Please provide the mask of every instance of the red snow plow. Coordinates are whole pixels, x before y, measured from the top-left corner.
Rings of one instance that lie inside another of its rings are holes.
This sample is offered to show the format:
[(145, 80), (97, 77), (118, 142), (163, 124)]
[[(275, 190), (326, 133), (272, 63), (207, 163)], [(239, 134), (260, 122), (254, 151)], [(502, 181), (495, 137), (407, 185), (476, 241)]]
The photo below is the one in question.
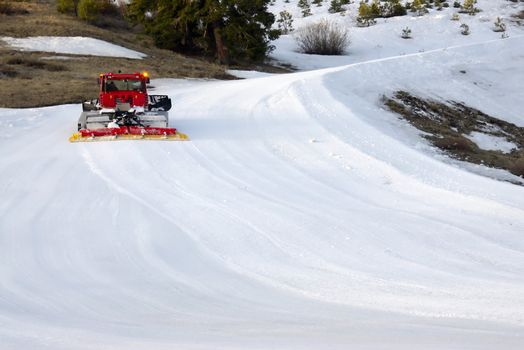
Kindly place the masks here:
[(135, 72), (131, 74), (113, 73), (100, 74), (98, 81), (99, 85), (99, 99), (85, 101), (81, 104), (83, 110), (78, 121), (78, 131), (69, 138), (70, 142), (128, 140), (164, 140), (179, 141), (188, 140), (188, 136), (168, 126), (169, 122), (168, 113), (171, 107), (171, 99), (165, 95), (151, 95), (147, 93), (148, 74)]

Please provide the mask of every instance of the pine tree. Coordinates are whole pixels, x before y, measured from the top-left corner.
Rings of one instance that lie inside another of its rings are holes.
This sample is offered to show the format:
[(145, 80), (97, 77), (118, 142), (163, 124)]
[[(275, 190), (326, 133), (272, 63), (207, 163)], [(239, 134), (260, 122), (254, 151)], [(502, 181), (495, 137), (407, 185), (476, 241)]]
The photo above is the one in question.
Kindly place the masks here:
[(363, 1), (361, 1), (358, 9), (359, 17), (366, 18), (364, 17), (369, 17), (370, 13), (370, 9), (367, 3)]
[(424, 0), (414, 0), (411, 6), (411, 11), (416, 13), (417, 15), (421, 16), (427, 13), (428, 13), (428, 11), (426, 7), (426, 1)]
[(475, 6), (476, 0), (464, 0), (464, 2), (462, 6), (463, 11), (468, 13), (471, 15), (475, 15), (478, 10)]
[(380, 3), (379, 0), (373, 0), (370, 7), (370, 15), (374, 18), (380, 17), (381, 15)]
[(331, 13), (335, 13), (342, 12), (343, 10), (341, 0), (331, 0), (330, 6), (328, 10)]
[(362, 1), (361, 0), (358, 11), (359, 14), (357, 18), (357, 25), (362, 27), (363, 26), (369, 26), (376, 23), (376, 22), (371, 12), (371, 8), (370, 7), (366, 2)]
[(323, 0), (313, 0), (312, 3), (316, 5), (318, 7), (322, 6), (322, 4)]
[(403, 16), (407, 14), (406, 7), (404, 7), (400, 1), (401, 0), (388, 0), (386, 3), (381, 6), (381, 15), (382, 17), (386, 17)]
[(269, 41), (278, 37), (278, 31), (270, 29), (275, 20), (274, 16), (266, 10), (270, 0), (200, 0), (184, 1), (162, 0), (133, 0), (128, 7), (129, 17), (134, 21), (144, 25), (146, 32), (152, 35), (157, 46), (180, 52), (200, 52), (215, 55), (220, 63), (226, 63), (231, 59), (235, 61), (244, 60), (262, 60), (271, 49)]
[(312, 15), (310, 5), (308, 1), (309, 0), (299, 0), (297, 5), (302, 11), (302, 16), (305, 17)]
[(411, 38), (411, 34), (412, 32), (410, 28), (409, 27), (405, 27), (402, 31), (401, 37), (404, 39), (409, 39)]
[(279, 17), (277, 20), (278, 27), (282, 34), (287, 34), (293, 30), (292, 23), (293, 25), (293, 19), (291, 13), (285, 10), (284, 10), (279, 13)]

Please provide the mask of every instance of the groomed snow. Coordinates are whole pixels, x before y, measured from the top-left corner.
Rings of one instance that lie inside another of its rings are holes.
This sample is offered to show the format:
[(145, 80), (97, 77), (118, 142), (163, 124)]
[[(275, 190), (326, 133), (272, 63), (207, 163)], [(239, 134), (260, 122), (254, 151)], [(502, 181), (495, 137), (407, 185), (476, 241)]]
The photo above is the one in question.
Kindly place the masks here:
[(23, 51), (32, 51), (51, 52), (65, 54), (98, 56), (117, 57), (121, 57), (133, 59), (141, 59), (147, 56), (146, 54), (136, 51), (101, 40), (87, 37), (69, 37), (47, 36), (37, 36), (33, 37), (22, 38), (4, 37), (0, 37), (0, 40), (5, 42), (9, 47)]
[[(384, 58), (381, 50), (370, 47), (369, 59), (327, 69), (230, 81), (156, 79), (152, 93), (167, 94), (174, 100), (170, 124), (191, 136), (191, 142), (117, 142), (70, 144), (66, 139), (74, 131), (81, 106), (67, 105), (34, 109), (0, 109), (0, 349), (102, 349), (106, 350), (193, 349), (339, 349), (522, 350), (524, 332), (524, 187), (475, 174), (434, 151), (407, 122), (382, 108), (381, 95), (400, 89), (435, 98), (454, 99), (522, 125), (524, 103), (519, 88), (523, 78), (524, 39), (517, 35), (498, 41), (487, 35), (472, 43), (445, 48), (446, 42), (434, 40), (425, 52)], [(503, 1), (478, 1), (488, 12), (507, 3)], [(321, 57), (314, 57), (315, 65), (328, 65)]]

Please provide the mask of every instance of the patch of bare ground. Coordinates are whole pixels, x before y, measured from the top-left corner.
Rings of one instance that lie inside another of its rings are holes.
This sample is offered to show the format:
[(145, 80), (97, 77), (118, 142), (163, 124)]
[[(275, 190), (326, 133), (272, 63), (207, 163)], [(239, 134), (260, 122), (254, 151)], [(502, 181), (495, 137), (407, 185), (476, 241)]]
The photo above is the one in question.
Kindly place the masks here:
[[(517, 176), (524, 177), (524, 128), (486, 114), (476, 109), (459, 102), (451, 101), (441, 102), (412, 95), (404, 91), (398, 91), (391, 97), (384, 97), (384, 103), (393, 112), (397, 113), (415, 127), (424, 132), (424, 137), (437, 147), (453, 158), (490, 167), (504, 169)], [(508, 153), (496, 150), (487, 150), (479, 148), (476, 144), (465, 136), (473, 132), (479, 132), (496, 137), (503, 138), (517, 146)]]
[(232, 79), (226, 72), (226, 67), (198, 58), (185, 56), (156, 48), (151, 38), (141, 33), (139, 29), (132, 28), (117, 18), (113, 21), (106, 20), (101, 27), (88, 24), (72, 16), (58, 13), (56, 9), (56, 0), (40, 0), (35, 2), (19, 1), (10, 5), (25, 10), (24, 14), (18, 13), (8, 15), (0, 13), (0, 36), (15, 37), (42, 36), (80, 36), (97, 38), (147, 54), (146, 59), (138, 60), (121, 58), (90, 56), (79, 56), (38, 52), (22, 52), (11, 49), (0, 40), (0, 78), (3, 82), (0, 86), (0, 107), (34, 107), (68, 103), (78, 103), (85, 99), (95, 98), (97, 93), (96, 77), (102, 72), (123, 72), (148, 71), (152, 78), (199, 78)]
[(511, 21), (520, 26), (524, 25), (524, 10), (522, 10), (512, 15), (511, 16)]

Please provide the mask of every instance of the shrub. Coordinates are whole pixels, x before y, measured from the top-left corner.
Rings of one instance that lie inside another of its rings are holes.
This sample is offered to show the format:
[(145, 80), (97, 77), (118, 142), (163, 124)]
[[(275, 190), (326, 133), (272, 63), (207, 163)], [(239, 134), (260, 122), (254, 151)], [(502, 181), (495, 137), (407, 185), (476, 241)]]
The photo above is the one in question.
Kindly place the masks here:
[(349, 44), (349, 34), (346, 28), (340, 26), (334, 23), (324, 19), (316, 23), (308, 25), (300, 30), (297, 34), (295, 38), (302, 52), (309, 54), (330, 55), (342, 55)]
[(498, 16), (496, 20), (494, 23), (494, 27), (493, 31), (496, 32), (504, 32), (506, 31), (506, 27), (505, 23), (503, 23), (502, 19), (499, 17)]
[(411, 38), (411, 29), (408, 27), (407, 27), (403, 29), (402, 32), (401, 36), (403, 39), (407, 39)]
[(78, 4), (78, 17), (83, 20), (90, 22), (92, 22), (97, 18), (101, 11), (101, 5), (100, 1), (94, 0), (80, 0)]
[[(79, 0), (77, 7), (77, 14), (79, 18), (86, 21), (96, 25), (106, 23), (104, 22), (113, 21), (115, 17), (122, 17), (122, 14), (118, 7), (110, 0)], [(101, 26), (107, 26), (106, 24)]]
[(462, 23), (460, 27), (461, 29), (461, 34), (464, 35), (469, 35), (471, 33), (470, 30), (469, 26), (468, 25), (463, 23), (463, 25)]
[(76, 6), (78, 2), (79, 1), (71, 0), (57, 0), (57, 11), (61, 13), (72, 13), (76, 14)]

